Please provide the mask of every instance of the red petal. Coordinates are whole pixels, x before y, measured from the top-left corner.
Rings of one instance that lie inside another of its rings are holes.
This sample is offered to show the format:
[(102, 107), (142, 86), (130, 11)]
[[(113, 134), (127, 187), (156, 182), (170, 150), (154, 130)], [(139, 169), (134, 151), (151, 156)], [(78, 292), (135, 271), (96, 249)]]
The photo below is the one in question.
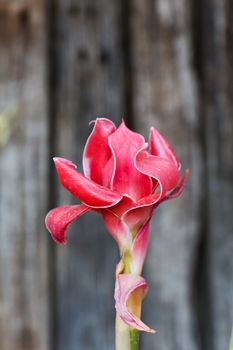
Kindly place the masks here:
[(123, 214), (122, 219), (128, 225), (132, 231), (136, 231), (151, 215), (153, 208), (154, 204), (158, 202), (158, 201), (161, 197), (161, 193), (158, 192), (148, 196), (142, 199), (129, 209)]
[(133, 201), (129, 196), (124, 195), (120, 202), (114, 206), (108, 209), (111, 212), (126, 224), (130, 229), (132, 233), (137, 232), (138, 230), (150, 216), (152, 210), (153, 205), (157, 202), (160, 197), (160, 193), (156, 193), (143, 198), (137, 202)]
[(164, 198), (167, 192), (167, 191), (171, 190), (175, 188), (178, 182), (179, 178), (179, 173), (178, 169), (174, 164), (174, 163), (170, 161), (160, 157), (150, 155), (145, 151), (143, 150), (137, 154), (135, 161), (135, 165), (139, 171), (156, 179), (160, 186), (160, 192), (157, 192), (160, 194), (157, 200), (158, 201)]
[(128, 195), (124, 195), (119, 203), (109, 209), (111, 211), (120, 218), (121, 218), (123, 214), (129, 210), (129, 209), (134, 207), (136, 204), (134, 200), (130, 197)]
[(87, 211), (91, 209), (84, 205), (72, 205), (70, 206), (64, 206), (57, 208), (51, 210), (47, 215), (45, 221), (46, 226), (48, 230), (51, 234), (53, 239), (57, 242), (62, 244), (66, 243), (66, 231), (69, 224), (71, 223), (80, 216), (84, 214)]
[(182, 193), (184, 189), (188, 176), (190, 172), (189, 169), (186, 169), (184, 174), (179, 183), (175, 188), (175, 189), (170, 192), (165, 199), (173, 199), (179, 197)]
[(151, 128), (150, 133), (149, 141), (150, 151), (151, 155), (158, 156), (172, 161), (178, 169), (180, 166), (180, 164), (173, 149), (172, 148), (164, 138), (155, 128)]
[(105, 224), (107, 228), (113, 237), (117, 242), (120, 248), (127, 247), (131, 246), (132, 240), (135, 236), (140, 228), (151, 215), (153, 209), (153, 205), (154, 201), (150, 205), (150, 207), (138, 207), (138, 203), (140, 204), (141, 201), (136, 203), (126, 196), (123, 196), (122, 200), (116, 205), (110, 208), (102, 210), (102, 212)]
[(151, 213), (153, 204), (157, 201), (158, 197), (160, 198), (160, 194), (156, 193), (148, 196), (142, 199), (137, 202), (133, 201), (131, 197), (124, 195), (120, 202), (114, 206), (113, 206), (107, 210), (111, 212), (121, 220), (128, 225), (132, 233), (136, 232), (141, 225), (148, 219)]
[[(95, 182), (99, 184), (103, 185), (103, 169), (107, 162), (110, 158), (112, 154), (110, 148), (108, 144), (108, 138), (116, 129), (115, 125), (109, 120), (105, 118), (97, 118), (92, 132), (87, 141), (85, 147), (83, 155), (83, 164), (84, 174)], [(113, 166), (111, 169), (108, 169), (108, 173), (112, 173), (108, 176), (111, 178), (113, 170)]]
[(132, 272), (137, 274), (141, 274), (142, 269), (143, 265), (146, 255), (148, 247), (149, 239), (149, 226), (151, 218), (151, 216), (147, 221), (141, 228), (137, 234), (133, 243), (132, 252), (132, 265), (131, 263)]
[(135, 299), (136, 299), (137, 305), (135, 305), (139, 312), (140, 315), (141, 303), (142, 299), (146, 293), (148, 288), (146, 281), (142, 277), (135, 274), (119, 274), (116, 279), (115, 292), (115, 306), (119, 316), (126, 324), (132, 327), (141, 331), (147, 331), (145, 332), (155, 333), (155, 331), (147, 326), (140, 320), (139, 315), (135, 315), (130, 309), (129, 301), (131, 296), (134, 295)]
[[(157, 192), (146, 197), (142, 199), (133, 205), (122, 215), (122, 219), (131, 229), (135, 229), (135, 226), (139, 226), (148, 219), (151, 215), (153, 210), (162, 202), (166, 200), (174, 199), (180, 196), (184, 189), (189, 173), (189, 169), (186, 169), (185, 173), (175, 188), (163, 198), (161, 200), (161, 192)], [(117, 206), (121, 203), (120, 202)]]
[(132, 241), (131, 233), (128, 226), (122, 221), (121, 220), (118, 216), (108, 209), (103, 209), (102, 212), (104, 222), (108, 230), (117, 243), (121, 251), (125, 248), (129, 247), (131, 245)]
[(151, 193), (152, 187), (151, 179), (147, 176), (141, 173), (135, 168), (134, 163), (134, 159), (138, 151), (145, 146), (143, 137), (141, 135), (131, 131), (125, 125), (123, 121), (120, 126), (114, 133), (109, 136), (109, 144), (113, 154), (115, 167), (111, 184), (111, 188), (115, 191), (122, 194), (122, 195), (127, 194), (133, 198), (133, 199), (137, 200)]
[(102, 185), (105, 187), (110, 188), (111, 186), (111, 181), (114, 169), (114, 159), (112, 155), (111, 156), (111, 157), (107, 162), (103, 168), (102, 171), (102, 180), (103, 178)]
[(174, 199), (180, 196), (182, 193), (186, 184), (189, 173), (189, 169), (186, 169), (186, 170), (183, 176), (175, 188), (169, 193), (161, 200), (161, 196), (160, 192), (157, 192), (144, 198), (139, 201), (133, 206), (125, 212), (122, 218), (131, 228), (133, 224), (133, 223), (137, 221), (137, 218), (142, 217), (148, 217), (150, 216), (150, 212), (146, 212), (145, 210), (152, 206), (151, 210), (155, 209), (160, 203), (166, 200)]
[(62, 158), (54, 158), (54, 160), (60, 181), (64, 188), (65, 188), (81, 201), (87, 205), (93, 208), (104, 208), (112, 206), (116, 204), (121, 200), (122, 196), (102, 186), (95, 183), (78, 172), (74, 169), (75, 165), (71, 162)]

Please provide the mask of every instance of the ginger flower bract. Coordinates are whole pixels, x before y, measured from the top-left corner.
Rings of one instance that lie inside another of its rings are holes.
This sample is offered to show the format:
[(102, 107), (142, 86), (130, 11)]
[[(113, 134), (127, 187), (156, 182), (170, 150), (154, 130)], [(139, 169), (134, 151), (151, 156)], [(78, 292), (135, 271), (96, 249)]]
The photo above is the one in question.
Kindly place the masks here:
[(77, 171), (76, 167), (71, 161), (61, 158), (54, 158), (59, 179), (63, 187), (79, 200), (82, 204), (64, 206), (51, 210), (46, 216), (46, 225), (54, 240), (59, 243), (66, 243), (66, 228), (80, 216), (91, 210), (97, 212), (101, 215), (108, 230), (118, 244), (121, 258), (116, 270), (115, 298), (117, 314), (123, 322), (134, 329), (150, 332), (155, 332), (140, 320), (141, 301), (147, 290), (147, 283), (141, 275), (142, 268), (147, 250), (149, 237), (149, 225), (153, 212), (158, 205), (164, 201), (179, 196), (183, 190), (188, 173), (187, 169), (182, 178), (180, 174), (180, 164), (174, 151), (165, 139), (155, 128), (150, 128), (149, 143), (145, 142), (143, 136), (128, 129), (123, 121), (117, 129), (111, 120), (104, 118), (97, 118), (94, 123), (94, 128), (86, 143), (83, 155), (83, 165), (84, 175)]

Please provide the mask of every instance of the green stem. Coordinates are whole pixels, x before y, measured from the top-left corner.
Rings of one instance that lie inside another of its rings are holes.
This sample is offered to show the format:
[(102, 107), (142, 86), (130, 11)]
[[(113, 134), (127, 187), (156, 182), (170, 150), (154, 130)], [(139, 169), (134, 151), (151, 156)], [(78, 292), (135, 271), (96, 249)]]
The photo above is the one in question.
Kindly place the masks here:
[(233, 350), (233, 328), (232, 326), (232, 331), (231, 335), (230, 346), (229, 350)]
[[(139, 348), (139, 331), (126, 325), (117, 315), (116, 318), (116, 350), (138, 350)], [(123, 256), (124, 268), (123, 274), (124, 273), (131, 273), (131, 256), (129, 252), (125, 252)]]
[(130, 350), (138, 350), (139, 344), (139, 331), (135, 329), (131, 329), (129, 330), (130, 336)]
[(120, 319), (118, 315), (116, 317), (116, 350), (138, 350), (139, 348), (139, 331), (128, 326)]

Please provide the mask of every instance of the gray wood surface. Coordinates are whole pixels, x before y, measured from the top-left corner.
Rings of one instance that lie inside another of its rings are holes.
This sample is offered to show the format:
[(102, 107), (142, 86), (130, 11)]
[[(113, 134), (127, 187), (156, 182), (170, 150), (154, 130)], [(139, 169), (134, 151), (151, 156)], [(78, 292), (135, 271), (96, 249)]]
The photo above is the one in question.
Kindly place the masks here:
[(48, 150), (47, 135), (48, 124), (46, 110), (45, 50), (44, 11), (42, 7), (42, 2), (38, 0), (33, 2), (5, 1), (0, 1), (0, 40), (1, 44), (0, 65), (0, 243), (0, 350), (49, 350), (49, 312), (47, 282), (48, 258), (47, 243), (48, 239), (44, 225), (44, 216), (47, 208), (47, 154)]
[(214, 349), (228, 349), (233, 319), (233, 220), (232, 216), (233, 210), (233, 188), (232, 184), (233, 174), (233, 158), (232, 154), (233, 146), (233, 89), (232, 79), (233, 75), (232, 65), (233, 41), (232, 19), (233, 11), (232, 2), (207, 1), (205, 15), (203, 22), (204, 39), (208, 44), (203, 47), (202, 61), (203, 65), (203, 91), (203, 117), (205, 124), (206, 180), (206, 198), (206, 214), (207, 218), (206, 227), (207, 232), (206, 251), (208, 282), (206, 287), (208, 295), (207, 306), (209, 312), (205, 320), (209, 323), (208, 335), (211, 340), (210, 347)]
[[(119, 122), (124, 109), (123, 88), (123, 58), (121, 53), (120, 4), (104, 0), (99, 1), (82, 1), (70, 2), (60, 1), (56, 2), (57, 9), (55, 20), (57, 24), (54, 29), (54, 36), (55, 63), (58, 68), (55, 72), (57, 83), (57, 87), (54, 98), (55, 109), (54, 116), (56, 131), (54, 150), (54, 154), (71, 159), (78, 164), (80, 171), (82, 166), (82, 153), (87, 138), (93, 127), (87, 124), (92, 120), (101, 115), (106, 115), (114, 121)], [(56, 255), (57, 278), (57, 340), (56, 349), (85, 349), (89, 350), (98, 349), (109, 350), (114, 348), (114, 324), (115, 314), (113, 294), (114, 288), (115, 265), (118, 261), (118, 253), (115, 245), (100, 219), (96, 214), (88, 213), (71, 228), (67, 247), (58, 247)], [(58, 197), (56, 204), (68, 204), (74, 201), (57, 185)]]
[(189, 166), (191, 173), (182, 198), (162, 204), (156, 211), (151, 226), (150, 246), (143, 274), (149, 285), (149, 292), (143, 304), (143, 320), (158, 331), (155, 335), (141, 334), (141, 349), (160, 350), (227, 350), (233, 318), (233, 97), (233, 31), (232, 27), (233, 7), (231, 0), (151, 1), (129, 0), (125, 1), (89, 0), (0, 0), (0, 251), (0, 350), (114, 350), (114, 284), (115, 266), (119, 258), (116, 245), (106, 230), (100, 217), (93, 213), (88, 213), (69, 228), (67, 246), (58, 246), (50, 238), (44, 227), (45, 212), (50, 208), (76, 202), (58, 183), (52, 156), (65, 157), (78, 164), (80, 171), (85, 142), (92, 129), (87, 123), (99, 116), (107, 116), (119, 125), (122, 115), (130, 127), (148, 137), (150, 125), (158, 128), (171, 143), (180, 159), (184, 170)]
[(158, 331), (155, 337), (144, 335), (142, 341), (142, 348), (146, 349), (175, 350), (180, 349), (198, 350), (200, 345), (196, 330), (196, 315), (194, 311), (192, 296), (197, 249), (200, 236), (201, 222), (202, 218), (200, 210), (203, 183), (202, 176), (202, 156), (200, 148), (198, 129), (198, 106), (196, 81), (191, 60), (191, 37), (189, 18), (190, 14), (188, 5), (179, 0), (172, 7), (160, 0), (146, 7), (143, 2), (135, 0), (132, 5), (132, 11), (133, 15), (131, 20), (133, 72), (132, 76), (133, 96), (133, 112), (135, 128), (147, 135), (151, 124), (160, 130), (170, 142), (178, 155), (184, 170), (187, 166), (192, 170), (184, 195), (175, 201), (164, 203), (155, 213), (153, 222), (151, 226), (151, 236), (150, 247), (145, 269), (146, 276), (150, 287), (148, 296), (145, 301), (144, 308), (144, 316)]

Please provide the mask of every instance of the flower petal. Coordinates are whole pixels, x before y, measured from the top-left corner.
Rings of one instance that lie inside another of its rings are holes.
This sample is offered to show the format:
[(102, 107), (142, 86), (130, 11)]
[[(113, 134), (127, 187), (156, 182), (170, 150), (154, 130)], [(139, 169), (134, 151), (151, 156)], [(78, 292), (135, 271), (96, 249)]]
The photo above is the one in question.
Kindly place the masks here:
[(110, 210), (116, 215), (120, 218), (124, 215), (124, 213), (128, 211), (129, 209), (134, 207), (135, 206), (137, 202), (134, 201), (131, 197), (127, 195), (123, 195), (121, 201), (114, 206), (109, 209)]
[[(122, 219), (124, 221), (128, 224), (131, 229), (136, 226), (139, 226), (148, 219), (155, 205), (157, 206), (163, 200), (176, 197), (176, 190), (178, 193), (177, 185), (179, 177), (179, 173), (177, 168), (172, 162), (160, 157), (154, 156), (149, 155), (146, 151), (140, 150), (135, 158), (135, 166), (141, 171), (153, 177), (159, 184), (160, 190), (147, 196), (143, 198), (138, 201), (133, 205), (123, 214)], [(166, 196), (167, 191), (172, 189), (172, 191)], [(182, 186), (182, 180), (180, 184)]]
[[(180, 196), (182, 193), (186, 184), (189, 173), (189, 169), (186, 169), (186, 170), (183, 176), (175, 188), (162, 199), (161, 200), (161, 196), (160, 192), (157, 192), (144, 198), (143, 198), (135, 204), (130, 207), (122, 216), (122, 220), (128, 224), (130, 228), (131, 227), (137, 223), (138, 217), (142, 219), (150, 216), (150, 213), (162, 202), (166, 200), (174, 199)], [(152, 211), (147, 211), (150, 209)], [(149, 208), (152, 207), (151, 209)]]
[(62, 244), (66, 243), (66, 232), (68, 225), (89, 210), (91, 209), (84, 205), (71, 205), (69, 206), (64, 206), (53, 209), (47, 214), (45, 221), (46, 226), (48, 230), (51, 234), (53, 239), (57, 242)]
[[(83, 167), (85, 176), (91, 179), (98, 184), (103, 185), (103, 169), (106, 164), (112, 155), (110, 148), (108, 144), (108, 138), (116, 129), (116, 128), (112, 121), (105, 118), (97, 118), (92, 132), (87, 141), (84, 149), (83, 156)], [(111, 177), (113, 171), (113, 167), (107, 171), (111, 173), (110, 176)]]
[(131, 268), (133, 273), (137, 274), (141, 274), (142, 269), (143, 265), (146, 255), (148, 247), (149, 239), (149, 226), (151, 218), (151, 215), (150, 217), (140, 229), (136, 236), (134, 240), (131, 254), (132, 258)]
[(121, 200), (122, 196), (113, 191), (95, 183), (78, 172), (74, 169), (75, 165), (71, 162), (62, 158), (54, 158), (55, 165), (57, 170), (60, 181), (64, 188), (65, 188), (81, 201), (87, 205), (93, 208), (104, 208), (112, 206), (116, 204)]
[(151, 155), (158, 156), (172, 161), (177, 168), (179, 168), (180, 164), (173, 149), (172, 148), (161, 134), (156, 129), (152, 127), (150, 131), (149, 143)]
[(165, 199), (173, 199), (179, 197), (182, 193), (184, 189), (188, 176), (190, 172), (189, 169), (186, 169), (184, 174), (177, 186), (167, 195)]
[(157, 180), (160, 186), (160, 191), (157, 200), (158, 201), (164, 198), (167, 192), (167, 191), (171, 190), (175, 188), (178, 182), (179, 178), (179, 173), (178, 169), (173, 162), (166, 159), (148, 154), (145, 150), (139, 151), (135, 159), (135, 165), (138, 170), (144, 174), (152, 177)]
[(132, 241), (131, 234), (129, 228), (115, 213), (108, 209), (103, 209), (102, 212), (103, 218), (105, 225), (110, 233), (117, 243), (121, 252), (123, 249), (128, 247), (131, 245)]
[(134, 160), (135, 156), (139, 150), (145, 146), (144, 138), (141, 135), (131, 131), (125, 125), (123, 121), (119, 127), (114, 133), (109, 136), (109, 145), (112, 151), (115, 166), (111, 183), (111, 189), (123, 195), (127, 194), (136, 200), (148, 195), (151, 193), (152, 187), (152, 183), (150, 177), (143, 174), (136, 169), (134, 165)]
[(139, 201), (122, 215), (122, 219), (130, 228), (133, 233), (137, 232), (139, 227), (141, 227), (147, 220), (151, 215), (153, 208), (154, 204), (158, 202), (158, 200), (161, 196), (160, 193), (156, 193), (146, 197)]
[(115, 165), (114, 164), (114, 159), (112, 155), (111, 156), (111, 157), (107, 162), (103, 168), (102, 171), (102, 185), (105, 187), (110, 188), (111, 186), (111, 181), (113, 174)]
[(115, 292), (115, 306), (119, 316), (126, 324), (132, 327), (141, 331), (147, 331), (145, 332), (155, 333), (155, 331), (143, 323), (140, 319), (141, 308), (141, 304), (142, 300), (148, 289), (147, 284), (143, 277), (139, 276), (135, 274), (119, 274), (116, 279)]
[[(131, 230), (136, 230), (138, 226), (141, 226), (151, 215), (154, 209), (162, 202), (166, 200), (174, 199), (180, 196), (184, 189), (189, 173), (189, 169), (186, 169), (185, 173), (175, 188), (169, 193), (161, 199), (161, 193), (159, 192), (154, 193), (148, 196), (143, 198), (136, 203), (130, 206), (130, 208), (124, 212), (122, 216), (122, 220), (128, 225)], [(121, 203), (120, 202), (117, 206)]]
[(138, 230), (149, 217), (153, 208), (152, 207), (154, 203), (161, 194), (158, 193), (147, 196), (137, 202), (136, 202), (130, 197), (128, 195), (124, 195), (120, 202), (114, 206), (108, 209), (112, 213), (125, 223), (126, 223), (134, 237)]

